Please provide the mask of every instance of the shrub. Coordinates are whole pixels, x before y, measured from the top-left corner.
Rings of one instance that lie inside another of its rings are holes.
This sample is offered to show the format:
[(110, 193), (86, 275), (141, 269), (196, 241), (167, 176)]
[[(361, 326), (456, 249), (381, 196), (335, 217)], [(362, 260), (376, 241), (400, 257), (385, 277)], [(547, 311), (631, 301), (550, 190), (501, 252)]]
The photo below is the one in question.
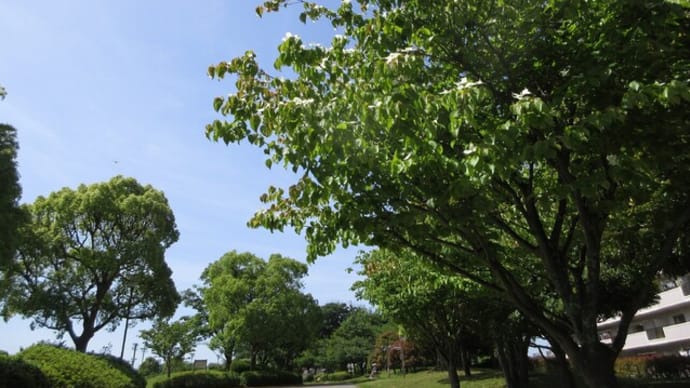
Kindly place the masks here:
[(319, 374), (316, 376), (316, 380), (319, 381), (327, 381), (331, 382), (342, 381), (346, 380), (352, 377), (348, 372), (344, 371), (340, 371), (338, 372)]
[(616, 375), (620, 377), (641, 378), (647, 377), (647, 363), (650, 357), (635, 356), (633, 357), (621, 357), (617, 359), (615, 363), (614, 368)]
[(244, 372), (249, 371), (251, 365), (249, 360), (245, 359), (236, 359), (231, 362), (230, 366), (230, 370), (235, 373), (240, 374)]
[(303, 384), (301, 375), (289, 372), (281, 371), (247, 371), (241, 374), (241, 379), (243, 384), (250, 387), (271, 386)]
[(313, 374), (307, 373), (303, 373), (302, 378), (304, 383), (305, 382), (312, 382), (315, 380), (315, 376)]
[(207, 367), (210, 370), (221, 371), (225, 371), (225, 364), (223, 363), (209, 363)]
[(117, 357), (113, 356), (109, 354), (90, 354), (91, 356), (105, 360), (112, 367), (118, 370), (122, 373), (129, 377), (136, 387), (146, 387), (146, 379), (139, 373), (133, 367), (130, 363)]
[(115, 358), (99, 355), (85, 354), (72, 350), (45, 344), (38, 344), (28, 348), (18, 354), (22, 360), (39, 368), (47, 378), (51, 385), (61, 387), (77, 387), (88, 388), (92, 387), (135, 388), (144, 388), (146, 384), (145, 380), (130, 367), (123, 362), (112, 360)]
[(150, 376), (154, 375), (159, 374), (164, 370), (160, 362), (158, 362), (155, 358), (151, 357), (147, 357), (140, 365), (138, 371), (141, 375), (146, 376)]
[(188, 387), (211, 388), (240, 387), (241, 385), (239, 377), (235, 375), (226, 373), (211, 371), (206, 371), (202, 372), (181, 372), (174, 375), (169, 379), (157, 382), (153, 384), (153, 388), (173, 388)]
[(690, 377), (690, 358), (675, 355), (673, 356), (664, 356), (652, 357), (646, 356), (622, 357), (616, 360), (615, 369), (617, 376), (621, 377), (642, 378), (665, 379), (677, 379)]
[(560, 361), (556, 357), (550, 356), (545, 357), (541, 356), (537, 357), (530, 357), (528, 366), (530, 369), (530, 371), (541, 374), (549, 374), (551, 375), (560, 373)]
[(3, 355), (0, 358), (0, 388), (28, 387), (47, 388), (52, 386), (46, 377), (38, 367), (27, 363), (18, 357), (10, 357)]

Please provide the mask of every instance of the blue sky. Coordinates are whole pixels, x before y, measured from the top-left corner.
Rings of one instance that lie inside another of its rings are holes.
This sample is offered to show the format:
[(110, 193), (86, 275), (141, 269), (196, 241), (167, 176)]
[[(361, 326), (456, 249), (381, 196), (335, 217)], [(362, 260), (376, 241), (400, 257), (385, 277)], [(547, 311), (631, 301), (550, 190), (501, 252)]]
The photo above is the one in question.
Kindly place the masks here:
[[(164, 191), (175, 214), (181, 238), (166, 254), (178, 289), (184, 289), (196, 284), (203, 268), (229, 250), (249, 251), (265, 258), (275, 252), (304, 261), (305, 242), (290, 230), (283, 234), (246, 228), (246, 222), (262, 205), (258, 198), (270, 184), (287, 186), (295, 177), (280, 168), (266, 169), (261, 151), (246, 144), (225, 146), (205, 139), (204, 126), (219, 117), (212, 109), (213, 97), (232, 92), (232, 81), (211, 81), (205, 73), (209, 65), (238, 56), (252, 48), (265, 66), (270, 68), (278, 45), (286, 32), (299, 34), (307, 41), (326, 43), (334, 31), (326, 25), (309, 23), (303, 26), (297, 19), (297, 7), (259, 18), (254, 11), (260, 0), (207, 0), (195, 2), (176, 0), (100, 0), (22, 1), (0, 0), (0, 84), (7, 88), (8, 97), (0, 103), (0, 120), (17, 128), (20, 147), (18, 160), (24, 203), (66, 186), (105, 181), (118, 174), (130, 176)], [(353, 249), (341, 250), (311, 266), (305, 289), (322, 303), (337, 301), (358, 303), (349, 289), (356, 276), (346, 272), (357, 252)], [(12, 353), (39, 340), (55, 340), (53, 331), (29, 331), (29, 321), (15, 318), (6, 323), (0, 322), (0, 348)], [(110, 343), (114, 354), (120, 354), (121, 329), (114, 333), (98, 332), (88, 348), (97, 352)], [(139, 323), (129, 335), (126, 355), (131, 358), (131, 343), (140, 342), (135, 333), (149, 325)], [(215, 356), (202, 347), (195, 356), (215, 360)], [(324, 5), (338, 5), (338, 0), (329, 0)]]

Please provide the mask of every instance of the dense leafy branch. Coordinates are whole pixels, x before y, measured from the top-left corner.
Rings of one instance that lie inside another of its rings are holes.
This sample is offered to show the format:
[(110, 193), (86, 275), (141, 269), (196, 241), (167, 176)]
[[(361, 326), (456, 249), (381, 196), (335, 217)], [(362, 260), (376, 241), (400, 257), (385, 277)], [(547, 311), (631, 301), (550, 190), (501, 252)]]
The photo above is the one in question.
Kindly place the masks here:
[[(310, 259), (331, 252), (337, 244), (364, 243), (392, 249), (408, 248), (462, 276), (468, 277), (502, 293), (564, 350), (590, 386), (616, 387), (612, 364), (623, 345), (631, 313), (651, 302), (657, 275), (687, 255), (688, 202), (687, 144), (690, 56), (690, 15), (686, 7), (659, 0), (642, 0), (627, 4), (608, 0), (593, 3), (521, 0), (478, 2), (376, 0), (344, 3), (332, 10), (304, 1), (304, 19), (325, 19), (345, 33), (333, 38), (328, 47), (305, 45), (298, 36), (290, 35), (280, 44), (274, 67), (294, 72), (290, 80), (267, 76), (252, 52), (208, 69), (211, 76), (237, 75), (234, 92), (214, 100), (214, 108), (231, 119), (215, 121), (206, 128), (209, 138), (226, 142), (246, 141), (265, 150), (268, 166), (280, 164), (305, 174), (289, 189), (271, 188), (262, 199), (269, 207), (252, 218), (250, 225), (282, 230), (288, 225), (306, 234)], [(610, 346), (599, 342), (596, 326), (599, 317), (623, 314), (616, 338)], [(271, 12), (290, 2), (275, 0), (263, 4)]]

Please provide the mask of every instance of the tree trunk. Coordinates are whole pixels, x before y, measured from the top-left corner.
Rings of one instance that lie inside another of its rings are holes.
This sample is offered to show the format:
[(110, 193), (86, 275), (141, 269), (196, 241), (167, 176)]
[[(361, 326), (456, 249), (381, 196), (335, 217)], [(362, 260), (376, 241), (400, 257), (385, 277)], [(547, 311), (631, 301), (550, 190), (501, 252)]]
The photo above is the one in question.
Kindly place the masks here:
[(94, 328), (94, 318), (92, 318), (83, 321), (82, 327), (82, 331), (81, 335), (77, 335), (73, 328), (71, 320), (67, 320), (67, 325), (66, 329), (75, 346), (75, 350), (79, 352), (85, 353), (89, 342), (93, 337), (96, 331)]
[(575, 368), (581, 375), (588, 387), (593, 388), (618, 388), (618, 382), (615, 375), (614, 366), (616, 358), (616, 354), (609, 348), (605, 345), (597, 342), (582, 349), (580, 357), (571, 357)]
[(461, 360), (464, 371), (464, 373), (466, 377), (470, 377), (471, 375), (471, 362), (469, 354), (469, 352), (463, 348), (462, 350), (461, 348)]
[(172, 366), (172, 357), (168, 357), (165, 360), (167, 373), (167, 377), (169, 380), (171, 376)]
[(231, 367), (232, 361), (233, 353), (231, 350), (230, 352), (226, 351), (224, 353), (225, 363), (225, 367), (226, 371), (229, 371)]
[(254, 349), (253, 346), (250, 351), (250, 370), (256, 370), (256, 367), (257, 353)]
[(611, 347), (600, 342), (596, 333), (596, 326), (592, 326), (588, 331), (594, 333), (589, 335), (581, 334), (580, 345), (574, 341), (572, 337), (563, 335), (560, 337), (550, 336), (560, 347), (566, 354), (573, 369), (584, 381), (586, 386), (592, 388), (618, 388), (618, 383), (615, 373), (614, 367), (618, 352)]
[(437, 366), (440, 370), (441, 365), (446, 368), (451, 388), (460, 388), (460, 381), (459, 376), (457, 372), (458, 365), (455, 344), (447, 343), (445, 349), (442, 350), (437, 347), (436, 349), (437, 357)]
[(517, 339), (506, 336), (500, 336), (496, 340), (496, 351), (497, 357), (505, 378), (507, 388), (528, 388), (528, 359), (527, 355), (528, 345), (525, 345), (526, 340), (520, 337)]
[[(596, 311), (596, 303), (590, 300), (586, 303), (575, 303), (570, 306), (566, 307), (566, 311), (574, 312), (571, 321), (580, 322), (584, 326), (578, 334), (578, 342), (573, 336), (573, 332), (565, 328), (554, 324), (543, 316), (538, 310), (523, 300), (524, 294), (520, 294), (519, 289), (514, 287), (515, 294), (507, 294), (524, 316), (531, 320), (533, 324), (541, 328), (547, 336), (557, 342), (568, 357), (574, 369), (584, 380), (586, 385), (591, 388), (618, 388), (618, 384), (614, 370), (614, 364), (618, 353), (610, 347), (599, 342), (596, 327), (596, 314), (592, 313)], [(511, 385), (510, 379), (520, 376), (520, 373), (513, 375), (514, 371), (510, 366), (510, 359), (506, 354), (502, 354), (500, 343), (497, 343), (499, 361), (506, 374), (508, 388), (521, 387), (527, 385)], [(498, 277), (505, 274), (505, 268), (493, 267)], [(503, 276), (503, 280), (510, 284), (508, 277)], [(529, 380), (525, 373), (525, 384)], [(590, 312), (582, 311), (585, 307)], [(593, 292), (588, 295), (593, 298)]]
[(460, 388), (460, 382), (459, 377), (457, 371), (457, 364), (453, 356), (448, 358), (447, 363), (448, 375), (451, 388)]
[(75, 349), (79, 352), (85, 353), (87, 349), (88, 344), (93, 335), (88, 335), (85, 333), (80, 336), (75, 338), (73, 338), (74, 346), (75, 344)]
[(564, 351), (555, 341), (550, 341), (552, 351), (555, 357), (555, 364), (557, 371), (559, 375), (560, 385), (563, 388), (575, 388), (574, 378)]

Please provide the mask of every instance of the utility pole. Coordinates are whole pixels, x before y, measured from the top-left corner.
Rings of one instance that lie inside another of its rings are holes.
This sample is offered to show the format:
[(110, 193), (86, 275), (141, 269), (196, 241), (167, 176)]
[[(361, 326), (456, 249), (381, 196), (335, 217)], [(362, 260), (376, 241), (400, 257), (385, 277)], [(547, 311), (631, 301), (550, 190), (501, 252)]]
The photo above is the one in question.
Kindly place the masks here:
[(135, 363), (136, 357), (136, 353), (138, 345), (138, 343), (134, 343), (133, 346), (133, 354), (131, 364), (133, 368)]
[(123, 337), (122, 341), (120, 359), (122, 360), (124, 359), (124, 355), (127, 336), (130, 319), (131, 307), (133, 295), (133, 288), (129, 288), (129, 295), (127, 307), (127, 315), (125, 319), (125, 325)]

